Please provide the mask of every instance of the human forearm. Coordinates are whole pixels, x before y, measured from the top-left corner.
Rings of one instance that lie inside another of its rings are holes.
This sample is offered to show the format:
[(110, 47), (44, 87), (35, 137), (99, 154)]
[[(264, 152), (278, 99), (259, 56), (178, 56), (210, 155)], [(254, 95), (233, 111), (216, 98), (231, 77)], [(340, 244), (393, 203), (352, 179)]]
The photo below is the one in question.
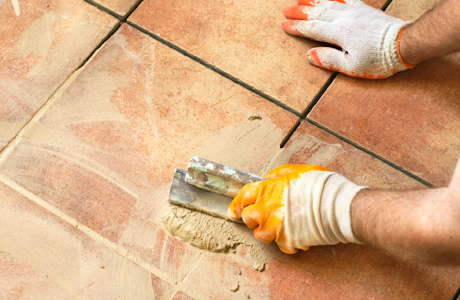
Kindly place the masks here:
[(413, 24), (407, 27), (401, 37), (400, 46), (400, 53), (405, 62), (414, 65), (420, 62), (436, 57), (460, 51), (460, 1), (456, 0), (447, 0), (442, 2), (437, 6), (423, 15), (422, 17)]
[(447, 188), (415, 191), (395, 192), (368, 190), (361, 191), (356, 197), (352, 204), (352, 225), (355, 236), (364, 243), (384, 251), (394, 256), (407, 260), (417, 261), (432, 264), (447, 264), (460, 263), (460, 236), (458, 232), (457, 217), (455, 216), (458, 205), (449, 197)]

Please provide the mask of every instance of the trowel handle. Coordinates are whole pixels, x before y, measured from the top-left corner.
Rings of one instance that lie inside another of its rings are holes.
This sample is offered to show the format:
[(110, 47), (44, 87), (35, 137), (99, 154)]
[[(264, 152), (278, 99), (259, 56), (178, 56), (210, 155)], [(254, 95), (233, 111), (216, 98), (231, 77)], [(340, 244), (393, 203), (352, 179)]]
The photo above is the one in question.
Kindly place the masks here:
[(185, 179), (187, 183), (206, 190), (231, 197), (235, 197), (242, 187), (248, 183), (257, 182), (257, 181), (266, 180), (265, 178), (242, 171), (220, 164), (216, 163), (194, 156), (191, 160), (188, 167), (187, 174)]

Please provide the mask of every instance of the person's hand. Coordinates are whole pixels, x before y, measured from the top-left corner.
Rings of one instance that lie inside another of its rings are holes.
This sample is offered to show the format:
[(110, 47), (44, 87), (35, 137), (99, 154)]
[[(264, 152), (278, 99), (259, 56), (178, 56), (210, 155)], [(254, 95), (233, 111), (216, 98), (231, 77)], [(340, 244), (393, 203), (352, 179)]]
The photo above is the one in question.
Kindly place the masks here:
[(299, 5), (286, 7), (283, 11), (287, 19), (282, 24), (283, 29), (290, 34), (304, 37), (334, 45), (343, 50), (339, 50), (329, 47), (320, 47), (311, 49), (307, 54), (308, 59), (312, 64), (322, 68), (343, 73), (350, 76), (371, 79), (379, 79), (386, 78), (396, 73), (414, 67), (404, 61), (399, 52), (399, 42), (403, 31), (412, 22), (406, 22), (388, 15), (381, 11), (365, 4), (359, 0), (298, 0)]
[(270, 172), (265, 176), (268, 180), (249, 184), (244, 187), (233, 200), (228, 209), (228, 216), (234, 220), (242, 218), (249, 228), (254, 228), (255, 237), (265, 243), (269, 243), (274, 240), (282, 251), (289, 254), (296, 253), (298, 249), (307, 250), (310, 246), (351, 242), (360, 242), (354, 238), (351, 228), (350, 211), (351, 202), (356, 194), (363, 188), (352, 183), (341, 175), (329, 171), (325, 168), (318, 165), (291, 165), (282, 166)]

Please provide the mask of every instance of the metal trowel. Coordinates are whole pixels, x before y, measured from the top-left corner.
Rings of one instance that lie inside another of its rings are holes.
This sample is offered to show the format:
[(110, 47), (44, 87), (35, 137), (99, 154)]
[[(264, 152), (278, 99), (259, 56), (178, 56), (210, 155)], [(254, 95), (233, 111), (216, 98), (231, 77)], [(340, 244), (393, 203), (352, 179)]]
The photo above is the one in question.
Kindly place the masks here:
[(232, 200), (243, 186), (249, 183), (265, 180), (265, 178), (242, 171), (194, 156), (190, 162), (187, 171), (176, 169), (170, 188), (169, 197), (169, 201), (174, 204), (180, 205), (190, 209), (202, 212), (228, 220), (230, 220), (227, 215), (227, 210)]

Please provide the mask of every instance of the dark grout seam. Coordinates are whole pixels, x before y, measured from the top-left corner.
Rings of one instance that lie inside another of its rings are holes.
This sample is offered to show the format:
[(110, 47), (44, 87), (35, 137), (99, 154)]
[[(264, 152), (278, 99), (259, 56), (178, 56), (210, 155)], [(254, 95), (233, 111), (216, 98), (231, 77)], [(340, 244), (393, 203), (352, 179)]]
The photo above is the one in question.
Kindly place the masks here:
[(120, 20), (109, 32), (100, 42), (93, 50), (80, 64), (77, 68), (76, 70), (77, 70), (84, 66), (89, 60), (102, 46), (107, 40), (111, 38), (120, 27), (122, 23)]
[(315, 96), (304, 111), (303, 112), (301, 116), (302, 119), (305, 119), (310, 112), (312, 111), (315, 106), (319, 101), (336, 78), (338, 76), (338, 72), (334, 72), (328, 79)]
[(98, 3), (91, 0), (83, 0), (86, 2), (91, 5), (108, 14), (116, 18), (120, 21), (124, 20), (123, 19), (123, 17), (118, 14), (114, 12), (108, 8)]
[(168, 47), (197, 62), (209, 69), (228, 79), (252, 92), (276, 105), (293, 114), (296, 116), (300, 117), (301, 113), (287, 105), (260, 90), (259, 90), (245, 82), (236, 77), (213, 65), (203, 59), (163, 38), (136, 24), (128, 20), (126, 23), (145, 34), (149, 36)]
[(120, 21), (115, 30), (112, 30), (102, 42), (81, 65), (83, 65), (100, 46), (112, 36), (121, 25), (122, 23), (126, 23), (134, 28), (158, 41), (159, 42), (201, 64), (202, 65), (241, 86), (263, 98), (289, 112), (301, 118), (301, 113), (271, 96), (228, 73), (197, 56), (186, 50), (179, 47), (171, 42), (166, 40), (142, 27), (128, 20), (129, 17), (136, 8), (141, 4), (143, 0), (139, 0), (130, 10), (126, 15), (122, 17), (109, 9), (91, 0), (84, 0), (84, 1), (109, 14), (115, 17)]
[(134, 28), (158, 41), (176, 51), (184, 55), (208, 68), (226, 78), (230, 80), (252, 92), (298, 117), (301, 117), (301, 113), (271, 96), (228, 73), (204, 60), (188, 51), (166, 40), (142, 27), (128, 20), (129, 17), (134, 11), (144, 0), (139, 0), (123, 17), (104, 6), (97, 3), (92, 0), (84, 0), (84, 1), (109, 14), (117, 18), (120, 22), (115, 30), (108, 35), (103, 41), (91, 54), (85, 61), (86, 62), (97, 49), (115, 33), (121, 25), (123, 23), (128, 24)]
[(302, 113), (299, 119), (287, 134), (282, 141), (279, 148), (283, 148), (290, 139), (300, 125), (303, 119), (305, 119), (308, 114), (310, 113), (333, 82), (339, 73), (335, 72), (327, 79), (325, 83), (311, 101), (306, 108)]
[(284, 148), (284, 147), (298, 128), (302, 122), (302, 118), (299, 118), (292, 128), (290, 130), (286, 135), (281, 142), (280, 147), (280, 148)]
[(437, 186), (430, 182), (416, 175), (402, 167), (394, 163), (382, 156), (375, 153), (355, 142), (338, 133), (323, 125), (309, 118), (308, 117), (305, 121), (328, 133), (333, 136), (360, 150), (373, 157), (379, 160), (395, 169), (416, 180), (428, 187), (432, 188), (436, 188)]
[(98, 51), (107, 40), (110, 39), (121, 26), (124, 23), (126, 23), (126, 21), (133, 12), (144, 0), (138, 0), (124, 16), (119, 15), (106, 7), (101, 5), (97, 3), (92, 0), (84, 0), (84, 1), (102, 11), (114, 17), (120, 21), (109, 31), (109, 32), (93, 50), (82, 62), (77, 69), (81, 68), (94, 54), (94, 53)]
[(125, 22), (126, 22), (129, 17), (138, 7), (143, 1), (144, 0), (138, 0), (125, 15), (126, 16), (124, 16), (122, 21)]
[(381, 8), (382, 11), (386, 11), (386, 10), (388, 7), (393, 1), (394, 0), (387, 0)]

